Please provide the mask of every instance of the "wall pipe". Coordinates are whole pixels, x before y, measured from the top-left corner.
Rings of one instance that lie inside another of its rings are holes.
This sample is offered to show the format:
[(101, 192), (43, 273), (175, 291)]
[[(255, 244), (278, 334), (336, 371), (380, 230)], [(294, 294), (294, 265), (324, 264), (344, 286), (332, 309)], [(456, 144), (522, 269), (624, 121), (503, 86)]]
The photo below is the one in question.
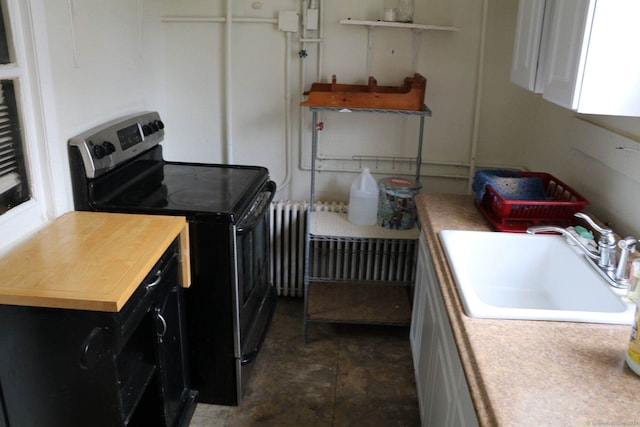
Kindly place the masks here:
[[(469, 181), (469, 174), (459, 175), (454, 173), (432, 172), (421, 172), (421, 176), (426, 177), (431, 177), (458, 180), (462, 180)], [(427, 161), (423, 161), (422, 166), (428, 165), (449, 167), (454, 169), (463, 168), (470, 168), (470, 164), (466, 163)], [(322, 168), (316, 167), (316, 173), (325, 172), (356, 173), (361, 172), (361, 167), (350, 169), (331, 167), (324, 167)], [(380, 174), (412, 176), (416, 174), (403, 171), (399, 171), (393, 169), (378, 169), (372, 170), (372, 173)], [(502, 164), (488, 164), (484, 167), (491, 168), (502, 169), (527, 170), (526, 168), (520, 165)], [(343, 157), (320, 156), (316, 159), (322, 161), (342, 161), (361, 162), (362, 160), (358, 159)], [(415, 164), (415, 159), (405, 161), (401, 159), (396, 161), (396, 163), (401, 163)], [(307, 171), (311, 171), (311, 166), (301, 166), (300, 170)], [(383, 159), (384, 162), (393, 162), (393, 160)], [(370, 159), (362, 159), (364, 160), (375, 161)]]
[[(318, 26), (316, 38), (307, 38), (307, 31), (306, 20), (303, 19), (302, 33), (299, 41), (301, 50), (305, 49), (305, 43), (315, 43), (317, 47), (316, 52), (316, 69), (314, 82), (320, 82), (322, 74), (323, 45), (324, 27), (324, 8), (322, 4), (322, 0), (309, 0), (309, 8), (318, 10)], [(298, 168), (304, 171), (311, 170), (310, 167), (305, 166), (305, 160), (303, 156), (304, 139), (303, 132), (305, 128), (305, 119), (306, 107), (300, 107), (298, 132), (298, 143), (299, 149)], [(305, 88), (306, 62), (303, 58), (300, 65), (300, 102), (304, 101), (304, 96), (302, 93)], [(322, 121), (320, 111), (317, 116), (318, 122)], [(302, 8), (304, 14), (304, 5), (307, 0), (302, 0)]]
[(143, 42), (144, 34), (144, 0), (138, 0), (138, 53), (140, 58), (143, 58), (144, 48)]
[[(322, 41), (324, 38), (324, 30), (323, 26), (324, 18), (324, 8), (322, 0), (317, 0), (318, 15), (319, 17), (317, 34), (319, 39)], [(316, 81), (320, 81), (322, 75), (323, 61), (323, 44), (322, 42), (318, 44), (318, 56), (316, 72)]]
[[(183, 23), (227, 23), (227, 17), (203, 16), (202, 17), (196, 16), (163, 16), (161, 19), (162, 22)], [(278, 20), (274, 18), (239, 17), (232, 17), (231, 20), (234, 23), (254, 23), (277, 24)]]
[(79, 64), (78, 63), (78, 51), (77, 46), (76, 25), (75, 0), (68, 0), (67, 3), (68, 10), (70, 23), (70, 29), (72, 44), (72, 48), (74, 68), (78, 68)]
[[(411, 157), (375, 156), (357, 155), (359, 156), (340, 156), (318, 155), (315, 160), (323, 161), (356, 162), (360, 162), (364, 160), (383, 162), (389, 162), (394, 161), (397, 163), (406, 163), (411, 165), (415, 165), (415, 158)], [(469, 168), (471, 163), (463, 162), (432, 161), (421, 161), (422, 165)], [(303, 170), (311, 170), (311, 166), (304, 165), (300, 167)], [(338, 171), (346, 172), (350, 171), (344, 169)], [(359, 168), (351, 171), (360, 172)], [(513, 168), (517, 167), (509, 166)]]
[(412, 32), (412, 65), (411, 63), (412, 74), (415, 74), (417, 71), (418, 65), (419, 50), (420, 42), (420, 38), (422, 31), (417, 29), (413, 29)]
[[(303, 159), (303, 152), (302, 148), (304, 143), (304, 134), (305, 112), (306, 108), (301, 106), (297, 109), (299, 110), (298, 119), (298, 144), (299, 150), (298, 158), (299, 168), (302, 169)], [(305, 80), (306, 68), (306, 58), (302, 57), (300, 62), (299, 69), (299, 84), (300, 102), (304, 101)], [(306, 16), (303, 20), (303, 23), (299, 40), (300, 46), (300, 52), (305, 51), (307, 37), (306, 28)], [(306, 0), (301, 0), (301, 10), (304, 14)]]
[(285, 175), (281, 183), (277, 183), (277, 188), (281, 189), (289, 183), (291, 176), (291, 169), (290, 165), (291, 161), (291, 124), (291, 92), (290, 75), (291, 51), (291, 32), (285, 32), (285, 54), (284, 77), (285, 90), (284, 97), (285, 127)]
[(365, 78), (369, 78), (372, 74), (373, 58), (373, 46), (375, 42), (375, 27), (369, 25), (367, 28), (368, 37), (367, 38), (366, 61), (365, 74)]
[(228, 165), (233, 163), (233, 156), (232, 105), (231, 93), (232, 79), (232, 27), (233, 23), (232, 14), (231, 0), (226, 0), (225, 44), (225, 85), (224, 83), (225, 124), (223, 133), (225, 138), (224, 145), (224, 156), (225, 161)]
[(488, 8), (489, 0), (483, 0), (482, 9), (481, 31), (479, 43), (479, 56), (477, 68), (476, 89), (476, 93), (474, 109), (472, 138), (470, 152), (470, 167), (469, 171), (467, 193), (472, 194), (472, 180), (476, 170), (478, 145), (480, 116), (482, 97), (482, 89), (484, 70), (484, 60), (486, 39)]
[[(323, 23), (323, 9), (321, 0), (309, 0), (309, 8), (318, 10), (318, 26), (316, 38), (308, 38), (307, 31), (307, 23), (305, 9), (306, 0), (301, 0), (303, 18), (301, 36), (298, 40), (300, 44), (300, 50), (304, 51), (306, 47), (306, 43), (315, 43), (317, 47), (316, 70), (315, 82), (320, 81), (322, 65)], [(304, 136), (306, 107), (301, 106), (299, 109), (298, 141), (299, 151), (299, 156), (298, 161), (299, 165), (299, 169), (304, 171), (309, 170), (304, 165), (304, 151), (302, 148), (304, 145)], [(304, 101), (305, 82), (306, 70), (306, 59), (302, 58), (300, 62), (299, 74), (300, 102)], [(320, 113), (318, 113), (318, 120), (320, 120)]]

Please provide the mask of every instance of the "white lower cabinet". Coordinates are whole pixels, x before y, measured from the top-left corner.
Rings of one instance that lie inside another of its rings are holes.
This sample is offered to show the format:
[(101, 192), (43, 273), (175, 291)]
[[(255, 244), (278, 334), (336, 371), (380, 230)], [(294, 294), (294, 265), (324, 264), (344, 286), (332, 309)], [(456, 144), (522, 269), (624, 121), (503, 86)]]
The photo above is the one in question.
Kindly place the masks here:
[(478, 425), (477, 419), (451, 329), (440, 291), (432, 260), (424, 236), (420, 235), (420, 240), (410, 337), (421, 417), (422, 426), (449, 427), (469, 427)]

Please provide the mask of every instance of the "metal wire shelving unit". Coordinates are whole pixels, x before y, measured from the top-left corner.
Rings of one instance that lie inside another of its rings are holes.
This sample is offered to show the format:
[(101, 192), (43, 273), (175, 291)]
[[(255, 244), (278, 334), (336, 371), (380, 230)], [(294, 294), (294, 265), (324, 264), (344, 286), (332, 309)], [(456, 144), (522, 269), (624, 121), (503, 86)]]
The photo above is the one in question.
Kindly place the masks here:
[(411, 301), (417, 251), (417, 244), (420, 231), (417, 227), (409, 230), (392, 230), (375, 225), (362, 227), (350, 224), (345, 213), (315, 211), (315, 181), (318, 144), (318, 124), (317, 117), (319, 112), (392, 114), (419, 118), (419, 133), (415, 160), (416, 182), (420, 179), (424, 130), (424, 119), (433, 114), (426, 105), (420, 110), (402, 110), (311, 106), (312, 118), (312, 157), (310, 198), (305, 239), (304, 306), (303, 337), (307, 343), (309, 324), (314, 322), (383, 324), (388, 325), (409, 325), (411, 318)]

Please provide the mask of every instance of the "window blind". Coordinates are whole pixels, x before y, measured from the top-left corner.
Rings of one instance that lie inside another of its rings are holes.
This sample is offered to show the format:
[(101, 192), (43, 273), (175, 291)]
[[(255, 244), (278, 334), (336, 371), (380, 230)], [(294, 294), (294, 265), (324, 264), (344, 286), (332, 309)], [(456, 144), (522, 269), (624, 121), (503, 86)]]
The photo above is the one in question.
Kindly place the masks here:
[(13, 80), (0, 80), (0, 214), (30, 199), (30, 194), (27, 176), (17, 109)]
[[(12, 208), (30, 199), (31, 195), (24, 151), (15, 87), (18, 76), (16, 73), (15, 79), (10, 77), (0, 80), (0, 216)], [(17, 71), (21, 68), (13, 63), (9, 22), (5, 22), (6, 12), (6, 2), (0, 0), (0, 64), (13, 66)]]

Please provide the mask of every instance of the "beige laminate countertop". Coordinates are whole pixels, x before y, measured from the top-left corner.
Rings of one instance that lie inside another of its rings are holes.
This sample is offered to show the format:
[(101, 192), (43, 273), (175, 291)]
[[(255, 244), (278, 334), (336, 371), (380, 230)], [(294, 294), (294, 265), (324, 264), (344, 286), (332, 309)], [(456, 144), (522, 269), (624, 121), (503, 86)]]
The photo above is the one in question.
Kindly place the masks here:
[(0, 304), (76, 309), (112, 312), (120, 310), (173, 241), (180, 235), (182, 286), (189, 286), (190, 278), (188, 226), (185, 218), (176, 216), (140, 215), (88, 212), (68, 212), (0, 259)]
[(437, 233), (442, 229), (476, 230), (491, 230), (489, 224), (475, 207), (472, 196), (422, 193), (417, 197), (419, 217), (431, 252), (446, 307), (480, 425), (485, 426), (599, 426), (640, 425), (640, 379), (625, 364), (625, 354), (631, 331), (631, 326), (541, 321), (479, 319), (466, 316)]

